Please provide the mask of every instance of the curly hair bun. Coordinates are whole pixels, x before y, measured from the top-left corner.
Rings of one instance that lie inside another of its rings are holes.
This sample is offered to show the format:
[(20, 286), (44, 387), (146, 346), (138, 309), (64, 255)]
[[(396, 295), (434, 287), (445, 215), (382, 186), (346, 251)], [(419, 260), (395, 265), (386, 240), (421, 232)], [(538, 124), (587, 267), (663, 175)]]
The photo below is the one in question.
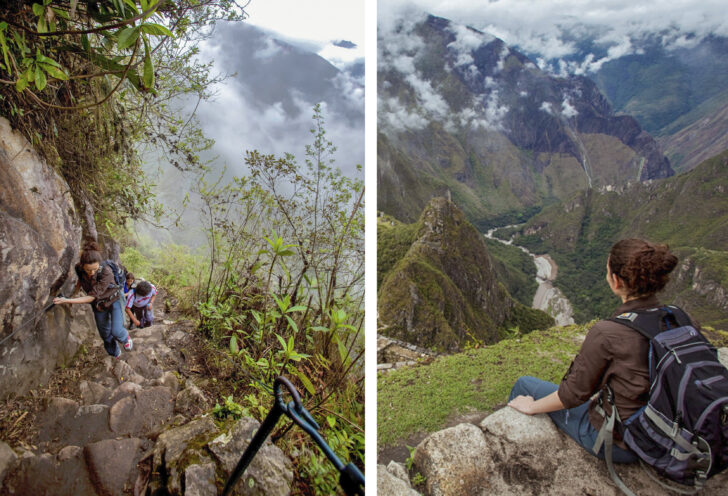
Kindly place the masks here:
[(85, 239), (82, 249), (84, 251), (95, 251), (99, 252), (100, 248), (98, 244), (95, 240), (91, 239), (87, 239), (86, 241)]
[(102, 257), (98, 243), (92, 239), (88, 239), (84, 241), (80, 257), (80, 261), (82, 265), (86, 265), (95, 263), (99, 263), (102, 261)]
[(626, 284), (629, 296), (636, 296), (653, 294), (663, 289), (669, 280), (669, 274), (677, 266), (678, 258), (669, 251), (669, 247), (664, 244), (654, 244), (642, 239), (631, 238), (621, 240), (614, 245), (610, 251), (608, 264), (610, 271), (620, 277)]

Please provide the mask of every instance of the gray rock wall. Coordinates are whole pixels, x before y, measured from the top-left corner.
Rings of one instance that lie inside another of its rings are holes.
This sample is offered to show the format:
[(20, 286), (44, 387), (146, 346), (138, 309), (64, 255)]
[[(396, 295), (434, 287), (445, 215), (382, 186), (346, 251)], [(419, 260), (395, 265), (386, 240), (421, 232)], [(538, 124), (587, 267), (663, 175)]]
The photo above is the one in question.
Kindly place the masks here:
[(91, 312), (86, 308), (73, 307), (73, 310), (56, 308), (43, 312), (51, 303), (54, 295), (63, 287), (70, 292), (72, 268), (78, 257), (82, 232), (68, 186), (62, 178), (38, 156), (25, 138), (11, 128), (7, 120), (0, 117), (0, 275), (0, 398), (21, 394), (46, 380), (55, 367), (65, 362), (75, 354), (80, 343), (93, 337), (96, 333)]

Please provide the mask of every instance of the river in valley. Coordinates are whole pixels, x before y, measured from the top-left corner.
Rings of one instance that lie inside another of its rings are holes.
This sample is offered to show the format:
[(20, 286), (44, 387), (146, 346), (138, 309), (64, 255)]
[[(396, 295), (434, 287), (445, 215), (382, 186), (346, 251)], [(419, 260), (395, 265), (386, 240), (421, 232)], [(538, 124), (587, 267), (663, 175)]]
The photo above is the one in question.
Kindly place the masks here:
[[(513, 245), (528, 254), (533, 259), (536, 266), (537, 272), (536, 280), (539, 285), (533, 299), (532, 307), (544, 311), (553, 317), (559, 326), (574, 324), (573, 315), (573, 310), (569, 301), (561, 291), (552, 284), (558, 273), (558, 268), (556, 264), (548, 254), (544, 255), (535, 255), (526, 249), (517, 245)], [(507, 241), (494, 237), (493, 234), (498, 228), (494, 228), (489, 230), (485, 235), (487, 238), (495, 240), (507, 245), (512, 245), (512, 239)], [(515, 226), (503, 226), (506, 227), (517, 227)]]

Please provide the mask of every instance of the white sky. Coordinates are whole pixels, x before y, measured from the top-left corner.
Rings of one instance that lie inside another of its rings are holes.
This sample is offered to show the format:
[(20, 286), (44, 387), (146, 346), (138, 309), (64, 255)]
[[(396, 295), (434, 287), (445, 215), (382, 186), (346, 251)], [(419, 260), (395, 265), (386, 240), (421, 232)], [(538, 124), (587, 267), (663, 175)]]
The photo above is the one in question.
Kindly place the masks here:
[[(335, 64), (338, 61), (347, 62), (364, 57), (365, 19), (364, 0), (252, 0), (245, 10), (249, 15), (247, 23), (276, 33), (287, 42), (311, 42), (319, 47), (318, 54)], [(356, 44), (358, 48), (348, 49), (334, 47), (329, 43), (341, 40), (346, 40)]]

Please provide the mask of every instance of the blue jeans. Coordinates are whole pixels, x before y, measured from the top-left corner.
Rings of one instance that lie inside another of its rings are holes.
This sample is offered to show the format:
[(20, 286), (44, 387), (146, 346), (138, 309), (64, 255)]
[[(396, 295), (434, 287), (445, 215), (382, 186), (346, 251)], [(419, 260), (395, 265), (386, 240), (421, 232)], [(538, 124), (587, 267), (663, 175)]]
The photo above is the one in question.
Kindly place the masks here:
[(129, 341), (129, 336), (127, 331), (124, 326), (124, 322), (122, 308), (122, 302), (119, 298), (108, 310), (101, 312), (96, 310), (92, 305), (94, 316), (99, 334), (104, 343), (104, 347), (109, 355), (116, 357), (120, 355), (121, 351), (117, 342), (125, 343)]
[[(590, 453), (594, 454), (592, 448), (599, 432), (590, 423), (588, 413), (589, 401), (579, 406), (569, 409), (565, 409), (549, 413), (548, 414), (557, 427), (569, 436)], [(559, 389), (556, 384), (528, 376), (523, 376), (518, 379), (511, 391), (509, 401), (520, 395), (530, 396), (537, 400), (548, 395)], [(613, 444), (612, 456), (614, 463), (632, 463), (637, 461), (637, 457), (632, 451), (623, 449)], [(604, 444), (596, 456), (604, 460)]]

